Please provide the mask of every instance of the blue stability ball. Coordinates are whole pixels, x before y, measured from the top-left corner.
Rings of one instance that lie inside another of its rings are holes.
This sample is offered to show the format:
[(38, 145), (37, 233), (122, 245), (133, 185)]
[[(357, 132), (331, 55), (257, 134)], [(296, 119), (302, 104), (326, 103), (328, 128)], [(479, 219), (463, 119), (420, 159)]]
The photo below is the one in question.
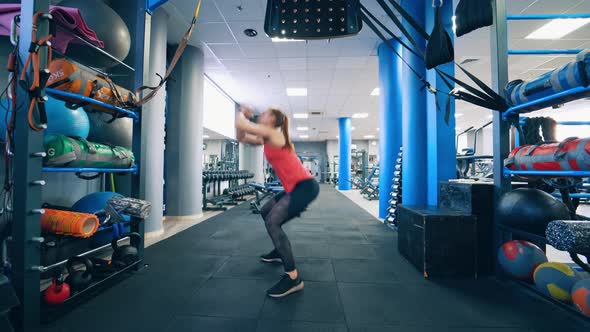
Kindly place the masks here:
[(537, 246), (527, 241), (517, 240), (505, 242), (498, 250), (498, 262), (504, 272), (511, 277), (522, 280), (532, 280), (533, 273), (539, 265), (548, 261), (544, 252)]
[(581, 279), (579, 274), (569, 266), (563, 263), (551, 262), (540, 264), (534, 272), (534, 279), (536, 287), (546, 295), (563, 302), (571, 302), (572, 298), (572, 290), (575, 284)]
[(123, 196), (114, 192), (96, 192), (85, 196), (79, 200), (72, 206), (72, 210), (76, 212), (89, 213), (93, 214), (104, 209), (109, 199), (116, 196)]
[(82, 108), (76, 109), (70, 109), (66, 107), (64, 102), (50, 97), (49, 99), (45, 104), (48, 122), (45, 132), (46, 135), (51, 134), (63, 134), (61, 135), (80, 137), (85, 139), (88, 137), (90, 129), (90, 122), (87, 114)]

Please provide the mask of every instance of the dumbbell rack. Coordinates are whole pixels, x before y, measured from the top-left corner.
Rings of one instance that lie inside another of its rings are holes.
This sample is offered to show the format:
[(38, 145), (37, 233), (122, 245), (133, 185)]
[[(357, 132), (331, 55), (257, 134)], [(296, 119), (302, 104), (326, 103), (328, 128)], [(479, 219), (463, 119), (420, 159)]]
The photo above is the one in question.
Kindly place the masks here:
[[(247, 171), (210, 171), (203, 171), (203, 186), (202, 190), (203, 198), (203, 211), (222, 211), (227, 210), (226, 205), (237, 205), (243, 195), (242, 192), (242, 186), (246, 186), (247, 179), (251, 179), (254, 175)], [(222, 194), (221, 187), (221, 182), (229, 182), (230, 186)], [(208, 188), (212, 188), (212, 196), (207, 198)], [(241, 186), (238, 185), (240, 180), (244, 180), (244, 184)], [(240, 190), (236, 188), (240, 186)]]
[(398, 207), (401, 203), (402, 195), (402, 177), (403, 147), (400, 148), (396, 162), (393, 180), (392, 190), (390, 194), (391, 199), (389, 201), (388, 213), (385, 219), (386, 224), (391, 227), (397, 227), (398, 221)]
[[(41, 235), (41, 216), (44, 212), (41, 203), (41, 193), (45, 184), (43, 180), (43, 172), (108, 172), (127, 173), (132, 176), (131, 196), (141, 198), (139, 182), (139, 167), (122, 170), (50, 168), (42, 168), (42, 160), (45, 155), (43, 147), (43, 133), (35, 131), (29, 128), (27, 119), (29, 94), (23, 86), (18, 85), (17, 98), (21, 99), (15, 112), (17, 114), (15, 135), (13, 213), (12, 237), (9, 242), (9, 256), (13, 266), (11, 279), (21, 303), (20, 307), (12, 313), (16, 329), (25, 332), (40, 330), (40, 321), (54, 318), (47, 315), (61, 315), (81, 300), (93, 295), (126, 272), (143, 268), (143, 241), (133, 241), (133, 245), (138, 248), (139, 256), (137, 261), (105, 278), (97, 280), (88, 288), (73, 295), (62, 305), (50, 308), (42, 302), (40, 292), (41, 274), (53, 268), (61, 268), (61, 261), (51, 266), (41, 266), (41, 247), (46, 240)], [(126, 61), (134, 66), (132, 67), (119, 61), (119, 65), (113, 69), (118, 85), (139, 87), (144, 83), (144, 64), (149, 62), (146, 44), (145, 25), (150, 23), (145, 0), (132, 0), (113, 4), (113, 8), (123, 17), (129, 28), (132, 38), (131, 51)], [(21, 11), (19, 56), (23, 61), (29, 54), (29, 47), (33, 30), (32, 18), (35, 12), (49, 12), (50, 0), (21, 1)], [(133, 151), (137, 160), (141, 160), (141, 130), (140, 121), (141, 109), (127, 110), (116, 107), (108, 107), (111, 112), (122, 117), (133, 118)], [(40, 37), (48, 34), (49, 26), (47, 20), (39, 20), (37, 32)], [(132, 218), (132, 230), (143, 236), (144, 226), (140, 219)], [(39, 52), (41, 61), (40, 68), (46, 68), (46, 48), (41, 48)], [(63, 93), (47, 89), (47, 94), (64, 97)], [(90, 255), (103, 247), (101, 247), (78, 255)], [(103, 53), (114, 60), (114, 56)], [(93, 99), (86, 102), (97, 103)]]

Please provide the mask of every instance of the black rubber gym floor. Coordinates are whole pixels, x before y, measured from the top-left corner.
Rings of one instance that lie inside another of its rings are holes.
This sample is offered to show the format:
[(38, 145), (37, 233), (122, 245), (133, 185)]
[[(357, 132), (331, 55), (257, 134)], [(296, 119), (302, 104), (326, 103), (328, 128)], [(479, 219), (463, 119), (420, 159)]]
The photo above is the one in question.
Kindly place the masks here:
[(590, 331), (590, 323), (549, 303), (519, 286), (494, 279), (428, 281), (397, 253), (396, 234), (329, 186), (322, 186), (319, 198), (301, 218), (295, 219), (285, 226), (292, 243), (300, 272), (305, 282), (305, 291), (280, 299), (267, 298), (264, 292), (281, 277), (281, 267), (260, 263), (257, 256), (273, 248), (259, 216), (252, 214), (247, 204), (234, 208), (146, 249), (147, 269), (119, 283), (67, 315), (44, 330), (69, 332), (76, 331), (217, 331), (256, 332), (278, 331), (367, 332), (396, 331), (411, 332), (434, 331), (521, 332)]

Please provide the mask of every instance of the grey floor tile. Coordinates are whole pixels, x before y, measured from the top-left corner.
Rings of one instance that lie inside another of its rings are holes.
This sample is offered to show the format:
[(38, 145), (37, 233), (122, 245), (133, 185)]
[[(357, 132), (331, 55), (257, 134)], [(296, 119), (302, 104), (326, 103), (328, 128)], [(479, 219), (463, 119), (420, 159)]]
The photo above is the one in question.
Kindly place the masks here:
[(213, 317), (197, 316), (176, 316), (166, 330), (170, 332), (204, 332), (208, 331), (215, 332), (256, 332), (257, 322), (255, 319), (237, 319)]
[(344, 312), (340, 301), (338, 289), (335, 283), (314, 282), (306, 281), (304, 290), (284, 298), (277, 299), (269, 298), (266, 300), (261, 314), (261, 319), (266, 319), (323, 322), (332, 322), (345, 323)]

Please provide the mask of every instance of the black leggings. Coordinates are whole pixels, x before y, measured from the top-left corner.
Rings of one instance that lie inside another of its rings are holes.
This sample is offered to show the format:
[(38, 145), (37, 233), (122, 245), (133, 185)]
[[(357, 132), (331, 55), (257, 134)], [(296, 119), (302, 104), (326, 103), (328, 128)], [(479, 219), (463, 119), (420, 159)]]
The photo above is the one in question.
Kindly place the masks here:
[(313, 179), (309, 179), (298, 183), (291, 193), (282, 192), (276, 195), (267, 202), (261, 209), (261, 215), (264, 220), (267, 231), (273, 242), (275, 249), (281, 258), (286, 272), (294, 271), (295, 265), (290, 242), (285, 233), (282, 229), (282, 225), (288, 221), (300, 215), (307, 207), (319, 194), (319, 184)]

